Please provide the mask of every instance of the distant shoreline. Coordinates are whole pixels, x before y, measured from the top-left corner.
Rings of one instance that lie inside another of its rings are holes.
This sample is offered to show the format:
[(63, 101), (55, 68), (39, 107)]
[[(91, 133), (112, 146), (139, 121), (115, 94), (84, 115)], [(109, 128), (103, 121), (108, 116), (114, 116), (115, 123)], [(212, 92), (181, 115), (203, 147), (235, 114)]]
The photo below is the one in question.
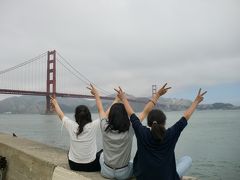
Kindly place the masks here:
[[(50, 114), (38, 113), (14, 113), (10, 112), (6, 113), (3, 112), (2, 114), (0, 111), (0, 115), (19, 115), (17, 114), (24, 115), (57, 115), (54, 113)], [(236, 111), (240, 110), (239, 108), (237, 109), (197, 109), (196, 113), (197, 112), (206, 111)], [(164, 110), (167, 112), (182, 112), (185, 110)], [(64, 112), (67, 114), (72, 114), (75, 112)], [(99, 112), (95, 112), (95, 111), (91, 113), (96, 113), (96, 114)], [(140, 113), (140, 111), (136, 111), (136, 113)]]
[[(18, 97), (11, 97), (0, 101), (0, 113), (9, 114), (45, 114), (46, 102), (45, 97), (27, 96), (20, 96)], [(186, 99), (166, 98), (162, 98), (155, 107), (167, 112), (176, 111), (183, 111), (191, 105), (192, 101)], [(58, 98), (59, 103), (64, 112), (69, 113), (73, 113), (77, 105), (83, 104), (89, 107), (89, 108), (92, 113), (96, 113), (97, 109), (95, 101), (86, 99), (68, 98)], [(217, 102), (219, 103), (207, 104), (201, 104), (198, 106), (198, 110), (236, 110), (240, 109), (240, 106), (235, 106), (229, 103), (225, 103)], [(142, 103), (131, 102), (133, 107), (136, 112), (141, 112), (146, 104)], [(102, 100), (105, 110), (111, 105), (112, 101)], [(131, 97), (142, 102), (148, 102), (150, 98), (141, 98)]]

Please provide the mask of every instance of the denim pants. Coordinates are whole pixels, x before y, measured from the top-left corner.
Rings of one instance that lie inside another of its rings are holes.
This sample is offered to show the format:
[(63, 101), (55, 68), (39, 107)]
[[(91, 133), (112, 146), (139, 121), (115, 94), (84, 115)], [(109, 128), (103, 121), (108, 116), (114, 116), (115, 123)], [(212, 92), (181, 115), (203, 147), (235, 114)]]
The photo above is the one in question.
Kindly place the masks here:
[(99, 160), (101, 168), (101, 175), (106, 178), (111, 179), (117, 179), (119, 180), (128, 179), (133, 176), (133, 163), (131, 162), (129, 162), (128, 166), (125, 167), (120, 169), (113, 169), (107, 166), (104, 162), (104, 160), (103, 153), (102, 153)]
[(186, 172), (190, 169), (192, 162), (192, 161), (191, 157), (187, 156), (184, 156), (178, 160), (176, 166), (177, 172), (180, 177), (180, 178), (184, 176), (185, 174), (186, 176)]

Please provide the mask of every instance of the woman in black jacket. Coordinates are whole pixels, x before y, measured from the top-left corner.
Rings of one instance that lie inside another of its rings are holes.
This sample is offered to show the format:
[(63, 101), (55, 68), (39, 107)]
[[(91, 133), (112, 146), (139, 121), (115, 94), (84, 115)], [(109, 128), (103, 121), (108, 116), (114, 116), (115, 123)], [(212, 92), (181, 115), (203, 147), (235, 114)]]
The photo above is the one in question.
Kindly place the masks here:
[[(180, 162), (176, 165), (174, 149), (180, 135), (182, 131), (186, 126), (188, 121), (200, 102), (203, 100), (203, 96), (207, 92), (201, 93), (201, 89), (200, 89), (197, 96), (191, 105), (184, 113), (183, 117), (178, 121), (171, 127), (167, 129), (165, 127), (166, 117), (164, 113), (160, 110), (152, 110), (148, 115), (147, 122), (149, 127), (143, 126), (129, 104), (124, 92), (120, 87), (117, 91), (119, 97), (122, 101), (130, 118), (137, 139), (137, 143), (138, 149), (135, 158), (134, 157), (133, 172), (138, 180), (144, 180), (148, 179), (155, 180), (179, 180), (186, 172), (190, 168), (192, 161), (190, 157), (186, 156), (180, 159)], [(151, 100), (152, 104), (156, 104), (155, 100)], [(164, 87), (167, 93), (168, 88)]]

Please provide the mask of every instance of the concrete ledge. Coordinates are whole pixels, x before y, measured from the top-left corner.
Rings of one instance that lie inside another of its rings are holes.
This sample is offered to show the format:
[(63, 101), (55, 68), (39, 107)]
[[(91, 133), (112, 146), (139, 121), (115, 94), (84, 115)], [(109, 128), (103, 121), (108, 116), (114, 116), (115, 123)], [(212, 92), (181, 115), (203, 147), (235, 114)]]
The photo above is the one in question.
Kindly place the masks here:
[[(5, 156), (8, 162), (7, 180), (70, 180), (102, 180), (106, 179), (102, 177), (99, 172), (92, 173), (84, 172), (76, 172), (69, 169), (67, 157), (67, 152), (61, 149), (52, 147), (36, 142), (22, 138), (17, 137), (17, 138), (10, 135), (0, 133), (0, 155)], [(196, 180), (196, 178), (188, 177), (184, 177), (184, 180)]]
[(67, 180), (71, 179), (86, 180), (102, 180), (106, 179), (102, 177), (99, 172), (87, 173), (89, 172), (77, 172), (69, 170), (67, 155), (67, 151), (57, 148), (46, 145), (23, 138), (18, 137), (14, 137), (11, 135), (0, 133), (0, 155), (5, 156), (8, 162), (7, 180), (26, 180), (30, 179), (39, 180)]
[(53, 174), (52, 179), (53, 180), (65, 180), (69, 179), (74, 180), (92, 180), (89, 178), (87, 178), (72, 171), (61, 167), (56, 167)]

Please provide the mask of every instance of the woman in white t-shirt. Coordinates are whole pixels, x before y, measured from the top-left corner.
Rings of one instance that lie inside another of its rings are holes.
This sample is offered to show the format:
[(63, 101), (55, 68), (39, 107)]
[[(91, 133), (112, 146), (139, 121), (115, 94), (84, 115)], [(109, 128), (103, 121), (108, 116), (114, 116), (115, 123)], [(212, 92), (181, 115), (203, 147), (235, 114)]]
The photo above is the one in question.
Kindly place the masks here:
[(101, 168), (99, 162), (99, 158), (102, 150), (97, 153), (96, 134), (97, 130), (100, 126), (100, 121), (99, 119), (92, 121), (90, 112), (87, 106), (83, 105), (77, 106), (75, 110), (75, 121), (72, 120), (65, 116), (60, 107), (56, 99), (51, 98), (51, 103), (60, 119), (63, 123), (69, 134), (70, 138), (70, 147), (69, 151), (68, 156), (69, 165), (72, 170), (79, 171), (84, 171), (89, 172), (100, 171)]

